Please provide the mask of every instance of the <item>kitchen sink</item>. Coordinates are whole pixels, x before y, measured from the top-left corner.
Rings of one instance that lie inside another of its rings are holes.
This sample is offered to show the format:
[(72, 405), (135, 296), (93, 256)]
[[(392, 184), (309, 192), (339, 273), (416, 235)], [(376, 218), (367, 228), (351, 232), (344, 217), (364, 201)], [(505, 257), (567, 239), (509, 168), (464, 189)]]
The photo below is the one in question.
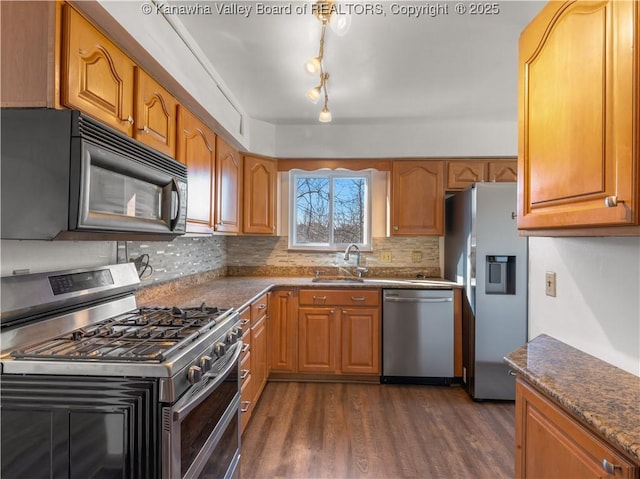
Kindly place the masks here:
[(311, 282), (330, 283), (360, 283), (364, 282), (363, 278), (356, 277), (352, 276), (321, 276), (312, 278)]

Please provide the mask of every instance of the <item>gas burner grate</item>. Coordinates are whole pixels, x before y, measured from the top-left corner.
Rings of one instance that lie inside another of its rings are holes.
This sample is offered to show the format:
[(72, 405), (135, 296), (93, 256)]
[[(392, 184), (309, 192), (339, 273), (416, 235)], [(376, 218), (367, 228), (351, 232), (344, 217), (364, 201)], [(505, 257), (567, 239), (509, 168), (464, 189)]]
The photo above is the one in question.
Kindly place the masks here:
[(78, 329), (66, 334), (11, 353), (12, 357), (22, 359), (91, 360), (126, 361), (142, 361), (161, 362), (167, 360), (174, 351), (193, 341), (212, 328), (225, 317), (229, 309), (223, 309), (202, 305), (196, 308), (143, 308), (104, 320), (92, 325)]

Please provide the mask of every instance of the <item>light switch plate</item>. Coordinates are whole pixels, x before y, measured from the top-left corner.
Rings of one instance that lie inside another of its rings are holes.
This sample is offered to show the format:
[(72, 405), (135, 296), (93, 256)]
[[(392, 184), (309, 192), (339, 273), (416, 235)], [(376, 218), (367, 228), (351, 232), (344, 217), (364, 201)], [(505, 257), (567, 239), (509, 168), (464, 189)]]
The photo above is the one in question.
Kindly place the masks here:
[(545, 292), (547, 296), (556, 297), (556, 272), (545, 272)]
[(383, 251), (380, 256), (381, 262), (388, 263), (390, 263), (392, 260), (392, 256), (390, 251)]

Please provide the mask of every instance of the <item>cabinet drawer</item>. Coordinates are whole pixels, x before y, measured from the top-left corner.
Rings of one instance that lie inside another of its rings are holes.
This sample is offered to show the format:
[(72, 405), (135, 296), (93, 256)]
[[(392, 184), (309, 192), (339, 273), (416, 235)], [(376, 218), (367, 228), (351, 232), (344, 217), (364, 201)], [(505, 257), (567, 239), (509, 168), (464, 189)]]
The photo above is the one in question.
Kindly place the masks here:
[(251, 372), (250, 369), (251, 360), (250, 358), (251, 354), (248, 351), (243, 358), (241, 362), (240, 369), (240, 377), (242, 388), (244, 388), (244, 384), (249, 381)]
[(252, 303), (250, 308), (251, 312), (251, 321), (254, 323), (259, 319), (266, 314), (267, 310), (268, 302), (268, 297), (266, 293)]
[(347, 290), (330, 290), (312, 289), (304, 290), (299, 291), (299, 305), (313, 305), (317, 306), (328, 305), (363, 306), (377, 306), (380, 302), (380, 290), (363, 290), (359, 289)]

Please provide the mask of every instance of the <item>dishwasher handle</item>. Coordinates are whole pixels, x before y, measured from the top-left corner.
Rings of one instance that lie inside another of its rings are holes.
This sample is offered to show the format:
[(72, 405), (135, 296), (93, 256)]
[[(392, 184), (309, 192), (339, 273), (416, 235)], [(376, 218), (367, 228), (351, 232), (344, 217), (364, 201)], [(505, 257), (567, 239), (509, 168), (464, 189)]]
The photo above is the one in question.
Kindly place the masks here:
[(394, 297), (385, 296), (383, 301), (390, 302), (397, 302), (420, 303), (437, 303), (452, 302), (454, 299), (449, 297), (445, 298), (426, 298), (404, 297), (398, 297), (392, 296)]

